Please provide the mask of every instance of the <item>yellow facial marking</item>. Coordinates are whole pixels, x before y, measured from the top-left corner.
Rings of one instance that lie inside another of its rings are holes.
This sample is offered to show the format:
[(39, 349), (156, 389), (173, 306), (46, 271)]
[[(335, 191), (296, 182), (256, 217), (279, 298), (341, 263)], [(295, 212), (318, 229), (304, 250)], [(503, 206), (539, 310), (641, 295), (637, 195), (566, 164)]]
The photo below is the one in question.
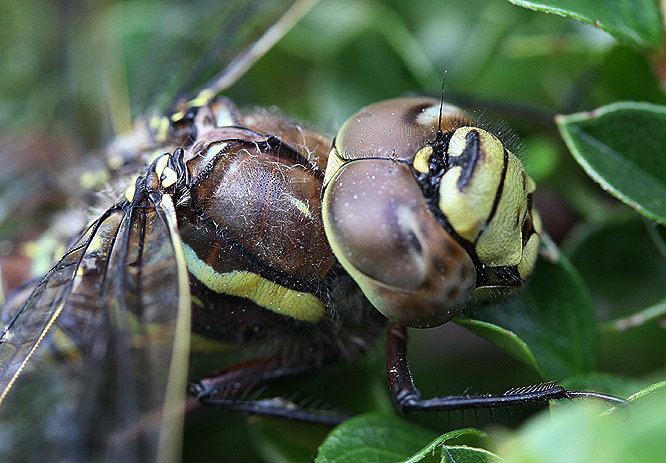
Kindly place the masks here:
[(188, 245), (182, 244), (188, 268), (192, 274), (210, 289), (218, 293), (247, 298), (259, 306), (271, 311), (303, 321), (315, 323), (322, 319), (325, 309), (321, 300), (311, 293), (297, 291), (275, 283), (249, 271), (234, 271), (226, 273), (219, 273), (200, 259)]
[(413, 167), (419, 172), (426, 175), (429, 171), (429, 159), (433, 152), (432, 146), (426, 146), (418, 151), (415, 156), (413, 163)]
[(526, 279), (532, 273), (538, 256), (538, 252), (540, 241), (539, 235), (533, 234), (526, 244), (523, 250), (521, 262), (517, 265), (518, 273), (522, 279)]
[(525, 189), (527, 193), (534, 193), (536, 190), (536, 184), (534, 180), (529, 176), (527, 176), (526, 179), (526, 184)]
[(524, 218), (527, 211), (527, 194), (523, 180), (524, 171), (520, 162), (515, 155), (510, 154), (503, 188), (497, 208), (492, 218), (477, 241), (475, 248), (479, 259), (488, 265), (495, 266), (508, 266), (517, 265), (521, 262), (523, 255), (521, 230)]
[(523, 254), (521, 262), (517, 266), (519, 274), (522, 279), (526, 279), (533, 272), (538, 256), (540, 244), (540, 238), (542, 227), (541, 218), (536, 210), (532, 210), (532, 221), (535, 233), (530, 237), (523, 250)]
[(456, 130), (449, 143), (449, 155), (451, 160), (462, 155), (466, 147), (466, 136), (472, 130), (476, 130), (479, 134), (480, 153), (471, 175), (461, 192), (457, 183), (463, 174), (463, 169), (459, 166), (452, 168), (443, 175), (440, 184), (440, 195), (439, 206), (441, 211), (445, 214), (456, 233), (469, 242), (474, 242), (489, 218), (501, 179), (504, 160), (504, 149), (500, 141), (489, 133), (477, 128), (466, 127)]

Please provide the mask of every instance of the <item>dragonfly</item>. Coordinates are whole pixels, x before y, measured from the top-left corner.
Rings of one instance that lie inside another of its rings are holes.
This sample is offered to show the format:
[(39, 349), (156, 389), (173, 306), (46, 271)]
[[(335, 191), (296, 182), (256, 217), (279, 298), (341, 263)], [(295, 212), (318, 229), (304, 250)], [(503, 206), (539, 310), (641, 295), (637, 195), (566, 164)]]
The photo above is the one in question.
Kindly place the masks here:
[[(284, 2), (262, 35), (223, 60), (221, 71), (190, 97), (177, 97), (166, 113), (150, 119), (142, 142), (121, 151), (119, 182), (126, 188), (113, 204), (86, 226), (46, 275), (11, 298), (2, 311), (7, 322), (0, 334), (0, 419), (5, 427), (0, 452), (9, 459), (25, 458), (25, 452), (54, 461), (179, 461), (185, 407), (191, 402), (230, 411), (334, 425), (349, 416), (278, 397), (254, 398), (253, 389), (314, 371), (327, 364), (356, 360), (387, 330), (387, 370), (390, 391), (399, 411), (489, 408), (585, 396), (622, 404), (623, 400), (595, 393), (567, 390), (553, 383), (513, 389), (503, 394), (423, 398), (413, 382), (406, 355), (408, 327), (426, 328), (441, 325), (459, 314), (477, 288), (519, 288), (529, 278), (537, 258), (542, 233), (539, 215), (531, 204), (535, 186), (515, 154), (488, 127), (442, 99), (422, 97), (397, 98), (364, 107), (345, 122), (333, 139), (269, 111), (240, 109), (220, 94), (236, 81), (303, 14), (303, 2)], [(221, 344), (246, 346), (256, 357), (193, 379), (188, 377), (191, 336), (203, 336)]]

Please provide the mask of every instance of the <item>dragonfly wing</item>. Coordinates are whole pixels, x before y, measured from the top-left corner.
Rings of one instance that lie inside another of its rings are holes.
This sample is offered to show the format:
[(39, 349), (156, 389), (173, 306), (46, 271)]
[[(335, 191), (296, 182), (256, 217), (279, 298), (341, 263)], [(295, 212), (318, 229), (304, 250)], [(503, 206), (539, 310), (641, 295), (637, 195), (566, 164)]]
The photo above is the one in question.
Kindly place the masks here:
[(115, 409), (110, 411), (114, 417), (111, 453), (115, 455), (113, 461), (179, 461), (186, 387), (190, 326), (190, 302), (188, 274), (177, 228), (175, 210), (170, 197), (164, 194), (154, 208), (136, 208), (124, 231), (123, 245), (110, 256), (110, 269), (121, 278), (116, 279), (108, 296), (108, 304), (115, 328), (113, 332), (117, 339), (111, 344), (113, 351), (104, 370), (110, 374), (105, 384), (112, 384), (111, 402)]
[(39, 285), (25, 304), (3, 331), (0, 346), (0, 454), (5, 461), (178, 461), (189, 342), (189, 291), (186, 270), (176, 226), (175, 211), (169, 197), (165, 195), (154, 202), (114, 208), (93, 224)]
[[(128, 60), (129, 92), (134, 111), (138, 115), (156, 109), (158, 113), (166, 111), (173, 105), (175, 98), (186, 94), (193, 97), (201, 90), (208, 88), (215, 92), (221, 92), (232, 85), (315, 4), (318, 0), (241, 0), (213, 1), (203, 0), (194, 6), (188, 5), (186, 13), (182, 11), (182, 6), (161, 11), (164, 19), (155, 21), (154, 9), (148, 10), (148, 26), (154, 25), (149, 34), (145, 33), (146, 23), (140, 22), (141, 27), (132, 38), (132, 43), (138, 43), (141, 55), (154, 57), (154, 63), (165, 63), (163, 67), (147, 66), (142, 59)], [(164, 24), (179, 14), (178, 27), (165, 28)], [(131, 4), (124, 8), (134, 8)], [(128, 10), (128, 15), (135, 14)]]

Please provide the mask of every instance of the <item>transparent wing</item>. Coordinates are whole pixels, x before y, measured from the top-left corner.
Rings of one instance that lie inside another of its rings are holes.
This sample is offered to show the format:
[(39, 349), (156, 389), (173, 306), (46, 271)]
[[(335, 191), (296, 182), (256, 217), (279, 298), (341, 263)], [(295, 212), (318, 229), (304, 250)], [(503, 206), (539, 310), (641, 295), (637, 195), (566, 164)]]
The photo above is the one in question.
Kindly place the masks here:
[[(101, 143), (97, 138), (105, 127), (112, 127), (115, 134), (132, 130), (134, 118), (144, 116), (149, 109), (162, 114), (170, 109), (179, 95), (186, 94), (193, 97), (205, 87), (217, 94), (229, 87), (309, 10), (317, 0), (197, 0), (193, 2), (173, 1), (118, 2), (91, 5), (84, 10), (74, 8), (56, 9), (57, 22), (50, 17), (41, 29), (49, 29), (46, 42), (63, 54), (48, 57), (57, 62), (22, 85), (22, 90), (13, 96), (17, 114), (7, 120), (26, 120), (25, 95), (58, 90), (58, 97), (34, 98), (36, 105), (28, 105), (41, 125), (49, 127), (44, 115), (55, 114), (70, 131), (79, 133), (83, 145)], [(64, 167), (86, 164), (86, 171), (100, 169), (102, 164), (83, 159), (82, 153), (69, 152), (70, 143), (41, 135), (34, 140), (27, 136), (35, 127), (20, 127), (15, 138), (0, 135), (0, 157), (4, 167), (0, 174), (0, 234), (5, 246), (0, 262), (6, 281), (0, 283), (0, 301), (3, 289), (10, 289), (30, 275), (30, 263), (25, 263), (17, 270), (18, 252), (15, 260), (6, 257), (6, 245), (13, 243), (16, 250), (22, 249), (29, 231), (36, 232), (45, 227), (45, 218), (66, 203), (68, 197), (83, 196), (76, 190), (80, 171), (72, 172)], [(62, 34), (62, 28), (51, 29), (54, 23), (64, 24), (66, 30), (79, 32)], [(64, 182), (51, 179), (56, 171), (59, 177), (72, 173)], [(28, 39), (19, 35), (15, 40), (23, 46)], [(61, 94), (74, 88), (86, 90), (79, 93)], [(71, 79), (91, 86), (71, 85)], [(85, 196), (78, 201), (87, 203), (91, 200)], [(33, 12), (36, 21), (44, 16)], [(38, 50), (42, 55), (55, 50)], [(135, 154), (136, 146), (127, 150)]]
[(43, 280), (3, 332), (0, 341), (0, 455), (2, 461), (177, 461), (179, 457), (189, 340), (189, 293), (187, 273), (176, 227), (175, 211), (169, 197), (165, 195), (154, 204), (149, 201), (111, 209), (86, 231), (77, 243)]
[[(318, 0), (243, 0), (215, 1), (205, 0), (194, 3), (165, 7), (160, 13), (164, 20), (156, 20), (154, 7), (143, 26), (153, 24), (151, 34), (140, 34), (151, 38), (135, 49), (141, 56), (128, 57), (126, 61), (128, 68), (126, 73), (129, 77), (129, 93), (135, 116), (153, 108), (165, 112), (173, 103), (175, 97), (184, 94), (194, 97), (201, 89), (210, 89), (215, 95), (231, 86), (303, 16)], [(166, 63), (164, 67), (144, 65), (146, 55), (155, 63)], [(173, 17), (179, 17), (176, 22), (168, 22)], [(174, 24), (165, 28), (164, 24)]]

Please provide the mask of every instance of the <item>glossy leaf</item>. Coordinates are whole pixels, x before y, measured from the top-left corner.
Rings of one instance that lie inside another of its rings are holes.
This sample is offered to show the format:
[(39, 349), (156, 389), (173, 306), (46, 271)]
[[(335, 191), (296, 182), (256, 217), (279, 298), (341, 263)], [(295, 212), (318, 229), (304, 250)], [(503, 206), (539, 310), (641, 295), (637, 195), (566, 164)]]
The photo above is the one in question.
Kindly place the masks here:
[(645, 313), (632, 321), (632, 317), (647, 308), (662, 305), (666, 295), (666, 289), (662, 283), (666, 278), (666, 260), (651, 237), (650, 232), (655, 230), (652, 224), (646, 224), (636, 214), (630, 213), (636, 217), (629, 221), (607, 224), (588, 228), (585, 233), (581, 229), (578, 239), (567, 247), (567, 252), (572, 263), (581, 274), (591, 291), (598, 317), (602, 320), (616, 319), (618, 323), (615, 329), (625, 329), (630, 326), (645, 323), (647, 319), (657, 317), (660, 309), (652, 315)]
[[(587, 289), (576, 271), (564, 257), (560, 256), (558, 262), (551, 263), (543, 259), (538, 263), (535, 273), (525, 288), (516, 296), (506, 301), (491, 305), (485, 305), (469, 311), (465, 315), (472, 319), (487, 322), (509, 330), (501, 344), (516, 343), (510, 338), (515, 335), (522, 340), (533, 354), (534, 358), (547, 379), (560, 379), (576, 374), (591, 371), (595, 362), (596, 332), (591, 302)], [(523, 361), (527, 350), (516, 356)], [(515, 355), (515, 348), (508, 351)], [(497, 330), (492, 337), (497, 337)]]
[(651, 219), (666, 224), (666, 161), (663, 155), (666, 142), (666, 107), (647, 103), (629, 102), (618, 102), (592, 111), (557, 117), (557, 122), (562, 136), (577, 161), (593, 179), (609, 192)]
[(544, 375), (538, 362), (527, 344), (515, 334), (509, 330), (496, 325), (478, 320), (460, 318), (455, 321), (473, 332), (493, 342), (515, 358), (523, 362), (536, 370), (543, 377)]
[(407, 462), (411, 463), (442, 462), (460, 462), (478, 463), (493, 461), (494, 455), (485, 450), (458, 444), (453, 444), (449, 441), (463, 437), (484, 436), (483, 432), (473, 429), (463, 429), (450, 432), (436, 438), (434, 434), (429, 430), (393, 415), (371, 414), (357, 417), (338, 426), (327, 438), (322, 445), (316, 460), (317, 463), (342, 463), (346, 462), (373, 463)]
[(426, 445), (436, 437), (435, 432), (423, 428), (417, 425), (390, 415), (382, 415), (368, 414), (354, 418), (344, 423), (331, 432), (323, 443), (316, 460), (317, 463), (343, 462), (396, 461), (404, 460)]
[(661, 50), (663, 46), (664, 34), (662, 19), (658, 2), (653, 0), (618, 0), (607, 2), (601, 2), (593, 0), (547, 0), (541, 1), (509, 0), (514, 4), (533, 9), (570, 17), (600, 28), (610, 33), (619, 40), (625, 43), (645, 48)]

